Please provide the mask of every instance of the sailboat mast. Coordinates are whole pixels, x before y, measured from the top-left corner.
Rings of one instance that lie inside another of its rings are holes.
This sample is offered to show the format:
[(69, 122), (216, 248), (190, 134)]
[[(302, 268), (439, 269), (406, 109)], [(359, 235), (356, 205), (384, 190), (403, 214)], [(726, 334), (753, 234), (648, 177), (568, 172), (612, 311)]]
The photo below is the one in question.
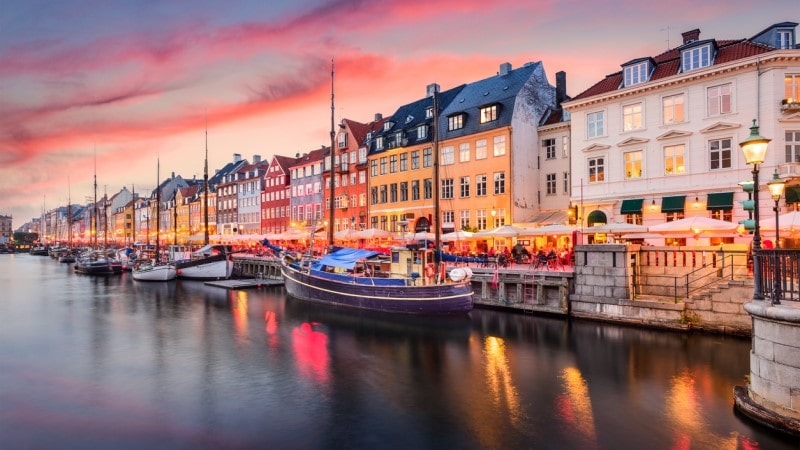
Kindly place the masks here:
[(205, 145), (204, 183), (204, 207), (203, 205), (204, 213), (204, 245), (209, 245), (209, 234), (208, 225), (209, 221), (208, 206), (208, 192), (209, 188), (208, 179), (208, 143), (207, 120), (207, 114), (206, 117)]
[(96, 150), (95, 150), (94, 173), (94, 206), (93, 229), (93, 249), (97, 250), (97, 242), (98, 220), (98, 212), (99, 214), (97, 203), (97, 189), (96, 166)]
[(177, 216), (178, 218), (177, 209), (177, 199), (178, 189), (177, 186), (173, 198), (173, 221), (172, 219), (173, 225), (173, 245), (177, 245)]
[(131, 204), (132, 210), (132, 233), (131, 242), (132, 244), (136, 242), (136, 203), (135, 186), (136, 185), (132, 184), (132, 200)]
[(160, 257), (160, 190), (160, 158), (157, 161), (157, 173), (156, 196), (156, 241), (155, 260), (158, 264)]
[(439, 142), (438, 125), (439, 113), (438, 96), (439, 92), (438, 85), (435, 85), (433, 96), (433, 124), (432, 128), (433, 136), (433, 178), (434, 212), (433, 222), (435, 239), (434, 240), (434, 248), (437, 272), (439, 274), (439, 264), (441, 264), (439, 253), (441, 251), (440, 244), (440, 206), (439, 153)]
[(335, 206), (334, 178), (335, 170), (334, 141), (335, 134), (334, 129), (334, 115), (335, 111), (334, 102), (334, 61), (332, 57), (331, 64), (331, 109), (330, 132), (330, 156), (329, 185), (330, 189), (329, 208), (329, 216), (327, 232), (329, 252), (333, 251), (333, 234)]
[(68, 246), (71, 250), (72, 246), (72, 228), (71, 221), (72, 217), (71, 198), (71, 189), (69, 177), (68, 178), (68, 197), (67, 218), (67, 222), (68, 242)]

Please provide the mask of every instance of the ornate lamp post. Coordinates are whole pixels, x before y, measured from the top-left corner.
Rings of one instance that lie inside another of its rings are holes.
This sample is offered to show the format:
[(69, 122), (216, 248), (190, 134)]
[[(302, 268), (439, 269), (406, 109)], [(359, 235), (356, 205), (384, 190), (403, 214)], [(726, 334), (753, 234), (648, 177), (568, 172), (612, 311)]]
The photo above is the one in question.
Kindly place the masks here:
[(761, 242), (759, 220), (759, 183), (758, 179), (759, 169), (759, 165), (764, 162), (768, 143), (772, 140), (759, 136), (759, 127), (755, 118), (754, 118), (749, 137), (740, 143), (740, 146), (744, 154), (747, 165), (753, 165), (752, 174), (753, 174), (754, 218), (755, 222), (753, 240), (753, 264), (754, 286), (753, 300), (764, 300), (762, 288), (760, 257), (759, 253), (761, 249)]
[[(780, 178), (776, 168), (772, 180), (766, 184), (775, 203), (773, 210), (775, 213), (775, 226), (776, 230), (775, 245), (775, 249), (780, 248), (779, 231), (779, 218), (780, 210), (779, 201), (784, 192), (785, 186), (785, 182)], [(780, 304), (780, 277), (781, 273), (779, 261), (780, 257), (775, 251), (773, 261), (773, 270), (775, 274), (774, 279), (772, 301), (773, 304)]]

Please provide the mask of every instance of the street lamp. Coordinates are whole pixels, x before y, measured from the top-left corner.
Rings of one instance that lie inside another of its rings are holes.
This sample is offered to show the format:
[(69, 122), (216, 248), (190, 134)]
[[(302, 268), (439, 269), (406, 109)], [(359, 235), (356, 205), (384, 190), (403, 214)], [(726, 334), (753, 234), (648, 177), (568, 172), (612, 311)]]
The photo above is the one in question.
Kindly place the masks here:
[(739, 144), (745, 156), (746, 163), (753, 166), (752, 172), (753, 176), (754, 216), (753, 255), (753, 264), (754, 286), (753, 300), (764, 300), (761, 283), (761, 270), (759, 253), (761, 249), (761, 244), (759, 220), (759, 183), (758, 179), (759, 169), (759, 164), (764, 163), (767, 146), (770, 140), (759, 135), (759, 127), (756, 120), (754, 118), (750, 136)]
[[(773, 209), (775, 213), (775, 249), (780, 248), (779, 239), (779, 216), (780, 210), (779, 201), (784, 192), (785, 186), (785, 182), (780, 179), (777, 168), (775, 170), (773, 179), (767, 183), (768, 188), (775, 203)], [(773, 287), (772, 304), (780, 304), (780, 277), (781, 273), (779, 261), (780, 256), (776, 250), (773, 259), (773, 270), (775, 274), (773, 282)]]

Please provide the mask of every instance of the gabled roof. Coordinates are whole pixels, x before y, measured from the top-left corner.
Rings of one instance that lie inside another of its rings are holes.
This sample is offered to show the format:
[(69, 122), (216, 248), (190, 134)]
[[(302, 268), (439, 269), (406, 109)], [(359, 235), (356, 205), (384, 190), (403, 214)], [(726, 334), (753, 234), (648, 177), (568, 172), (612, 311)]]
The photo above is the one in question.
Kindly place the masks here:
[(272, 160), (269, 166), (277, 165), (281, 170), (284, 174), (288, 174), (290, 169), (294, 164), (297, 158), (293, 158), (281, 155), (274, 155)]
[[(717, 51), (713, 58), (713, 63), (711, 67), (777, 50), (773, 47), (748, 39), (739, 39), (737, 40), (705, 40), (700, 43), (711, 42), (716, 45)], [(655, 64), (655, 68), (648, 82), (659, 80), (680, 74), (681, 64), (681, 51), (689, 46), (698, 46), (698, 41), (694, 41), (666, 51), (652, 58)], [(579, 100), (623, 89), (623, 72), (619, 71), (608, 75), (603, 79), (576, 96), (571, 100)], [(759, 33), (756, 37), (773, 28), (781, 25), (794, 26), (790, 21), (782, 24), (774, 25)]]

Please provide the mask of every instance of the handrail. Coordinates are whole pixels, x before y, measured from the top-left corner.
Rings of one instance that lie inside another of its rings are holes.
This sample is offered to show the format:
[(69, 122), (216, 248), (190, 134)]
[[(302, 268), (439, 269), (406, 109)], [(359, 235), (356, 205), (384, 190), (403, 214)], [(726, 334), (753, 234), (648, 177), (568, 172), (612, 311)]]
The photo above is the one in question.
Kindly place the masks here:
[[(642, 283), (644, 278), (657, 278), (664, 279), (664, 283), (652, 284), (641, 284), (644, 286), (667, 288), (665, 294), (669, 295), (670, 290), (672, 294), (673, 300), (677, 303), (680, 298), (679, 293), (684, 294), (683, 298), (687, 298), (694, 293), (715, 284), (723, 279), (734, 279), (736, 266), (733, 259), (742, 255), (726, 255), (713, 263), (707, 263), (702, 266), (680, 275), (664, 275), (648, 274), (644, 276), (637, 276), (638, 281), (633, 284)], [(708, 272), (701, 275), (695, 276), (699, 273), (704, 271)]]

